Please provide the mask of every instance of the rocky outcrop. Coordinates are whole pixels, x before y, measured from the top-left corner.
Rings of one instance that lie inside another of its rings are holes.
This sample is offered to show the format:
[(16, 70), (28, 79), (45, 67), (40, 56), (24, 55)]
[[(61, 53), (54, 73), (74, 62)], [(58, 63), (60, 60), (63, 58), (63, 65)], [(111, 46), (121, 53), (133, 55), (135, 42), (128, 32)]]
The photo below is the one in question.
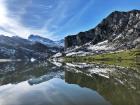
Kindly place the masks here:
[(67, 36), (65, 39), (65, 48), (72, 47), (77, 45), (77, 40), (76, 35), (72, 35), (74, 36)]
[(85, 32), (81, 32), (76, 35), (70, 36), (65, 37), (65, 47), (66, 49), (72, 47), (84, 45), (86, 43), (90, 42), (94, 45), (100, 42), (107, 40), (109, 44), (114, 44), (114, 48), (115, 47), (119, 49), (139, 47), (140, 43), (140, 10), (131, 10), (133, 11), (126, 12), (122, 12), (116, 11), (111, 13), (107, 18), (103, 19), (103, 21), (94, 28), (90, 30)]
[(69, 36), (65, 37), (65, 48), (71, 47), (78, 46), (82, 45), (92, 40), (93, 40), (94, 36), (94, 29), (84, 32), (81, 32), (76, 35)]

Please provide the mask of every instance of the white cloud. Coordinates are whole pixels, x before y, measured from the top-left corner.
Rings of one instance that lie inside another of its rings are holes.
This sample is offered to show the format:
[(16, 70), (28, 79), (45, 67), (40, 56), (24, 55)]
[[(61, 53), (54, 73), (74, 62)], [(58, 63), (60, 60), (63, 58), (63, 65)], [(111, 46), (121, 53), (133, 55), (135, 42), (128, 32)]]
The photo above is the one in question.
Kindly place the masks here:
[[(69, 27), (71, 23), (75, 22), (74, 23), (74, 24), (78, 24), (77, 23), (83, 15), (85, 12), (86, 14), (86, 12), (90, 6), (92, 6), (95, 1), (96, 0), (90, 0), (86, 3), (88, 4), (85, 4), (83, 8), (82, 7), (80, 11), (77, 12), (79, 13), (76, 14), (68, 20), (66, 24), (64, 24), (64, 26), (60, 28), (59, 27), (59, 31), (61, 31), (65, 30), (65, 28)], [(67, 36), (68, 35), (72, 34), (70, 35), (75, 34), (76, 34), (81, 31), (82, 31), (84, 30), (79, 30), (77, 33), (77, 29), (76, 31), (67, 32)], [(86, 30), (85, 29), (85, 31), (86, 31)], [(57, 31), (56, 30), (56, 32), (57, 32)]]
[[(17, 35), (21, 37), (25, 38), (29, 37), (27, 36), (31, 34), (36, 34), (41, 35), (45, 37), (51, 38), (52, 40), (53, 36), (55, 38), (51, 32), (47, 31), (47, 29), (44, 29), (44, 28), (36, 30), (36, 29), (25, 27), (20, 21), (20, 17), (16, 16), (14, 17), (10, 17), (9, 14), (10, 14), (6, 6), (6, 0), (0, 0), (0, 34), (3, 34), (8, 36), (12, 36)], [(23, 12), (26, 13), (26, 9), (24, 7), (23, 11), (24, 10)]]
[[(52, 27), (50, 28), (56, 29), (57, 31), (57, 29), (62, 21), (63, 21), (63, 19), (67, 18), (68, 13), (67, 15), (68, 6), (69, 5), (67, 5), (69, 1), (62, 0), (58, 0), (60, 1), (57, 1), (57, 4), (55, 8), (53, 9), (52, 10), (51, 15), (50, 13), (50, 18), (48, 20), (47, 19), (43, 28), (45, 29), (50, 26)], [(51, 4), (50, 7), (52, 8)]]

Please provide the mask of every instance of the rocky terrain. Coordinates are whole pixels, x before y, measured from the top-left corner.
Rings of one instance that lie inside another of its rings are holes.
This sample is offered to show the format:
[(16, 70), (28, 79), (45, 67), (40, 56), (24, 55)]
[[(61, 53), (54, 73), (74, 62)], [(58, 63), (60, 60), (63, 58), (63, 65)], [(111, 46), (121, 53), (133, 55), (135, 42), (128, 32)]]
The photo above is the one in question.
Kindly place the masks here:
[(45, 59), (49, 57), (50, 56), (51, 56), (57, 52), (62, 51), (63, 49), (63, 47), (59, 48), (61, 47), (53, 46), (48, 46), (42, 43), (35, 41), (29, 41), (31, 40), (21, 38), (17, 36), (10, 37), (2, 35), (0, 35), (0, 58), (3, 59), (23, 59), (30, 60), (31, 58), (38, 59)]
[(76, 35), (72, 35), (65, 37), (65, 46), (66, 54), (69, 56), (74, 54), (78, 55), (79, 53), (80, 55), (84, 54), (98, 53), (115, 51), (120, 50), (136, 48), (140, 48), (140, 10), (131, 10), (133, 11), (124, 12), (116, 11), (112, 12), (109, 16), (102, 20), (103, 21), (94, 28), (90, 30), (85, 32), (81, 32)]

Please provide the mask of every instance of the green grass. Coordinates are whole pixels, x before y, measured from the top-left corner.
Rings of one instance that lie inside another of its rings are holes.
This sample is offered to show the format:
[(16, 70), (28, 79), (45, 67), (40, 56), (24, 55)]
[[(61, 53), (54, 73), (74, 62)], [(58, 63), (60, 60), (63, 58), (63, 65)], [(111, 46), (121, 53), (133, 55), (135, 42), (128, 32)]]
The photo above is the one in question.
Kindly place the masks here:
[(120, 60), (132, 60), (136, 59), (137, 56), (140, 55), (140, 51), (139, 51), (135, 49), (136, 50), (130, 50), (118, 52), (104, 54), (93, 56), (93, 58), (98, 59), (110, 59), (113, 60), (111, 59)]
[(65, 57), (64, 60), (66, 62), (80, 62), (95, 63), (99, 63), (113, 65), (127, 67), (132, 67), (130, 68), (136, 67), (140, 67), (140, 50), (138, 49), (130, 49), (132, 50), (119, 51), (121, 52), (106, 53), (97, 55), (85, 56), (75, 56)]
[(131, 50), (127, 50), (118, 52), (108, 53), (101, 54), (88, 56), (73, 56), (65, 57), (65, 61), (87, 61), (102, 60), (106, 60), (104, 61), (111, 60), (135, 60), (139, 58), (140, 56), (140, 50), (138, 49), (133, 49)]

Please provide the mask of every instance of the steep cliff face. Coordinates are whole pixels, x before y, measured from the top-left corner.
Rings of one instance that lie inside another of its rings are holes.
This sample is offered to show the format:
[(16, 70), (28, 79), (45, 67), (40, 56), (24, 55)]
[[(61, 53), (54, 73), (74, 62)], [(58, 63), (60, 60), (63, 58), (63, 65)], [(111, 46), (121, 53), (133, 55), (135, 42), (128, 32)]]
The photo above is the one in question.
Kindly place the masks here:
[(73, 36), (67, 36), (65, 39), (65, 48), (72, 47), (77, 45), (77, 40), (76, 35), (71, 35)]
[(67, 36), (65, 39), (65, 48), (69, 48), (71, 47), (83, 45), (89, 42), (91, 42), (92, 45), (94, 45), (100, 42), (107, 40), (109, 44), (114, 44), (114, 47), (121, 48), (128, 48), (139, 47), (140, 41), (140, 10), (131, 10), (133, 11), (126, 12), (122, 12), (116, 11), (111, 13), (107, 18), (103, 19), (103, 21), (94, 28), (88, 31), (84, 32), (80, 32), (79, 34), (71, 36)]
[(94, 29), (84, 32), (81, 32), (76, 35), (69, 36), (65, 37), (65, 48), (74, 47), (75, 46), (79, 46), (84, 44), (92, 40), (93, 40), (94, 36), (94, 31), (95, 33)]

